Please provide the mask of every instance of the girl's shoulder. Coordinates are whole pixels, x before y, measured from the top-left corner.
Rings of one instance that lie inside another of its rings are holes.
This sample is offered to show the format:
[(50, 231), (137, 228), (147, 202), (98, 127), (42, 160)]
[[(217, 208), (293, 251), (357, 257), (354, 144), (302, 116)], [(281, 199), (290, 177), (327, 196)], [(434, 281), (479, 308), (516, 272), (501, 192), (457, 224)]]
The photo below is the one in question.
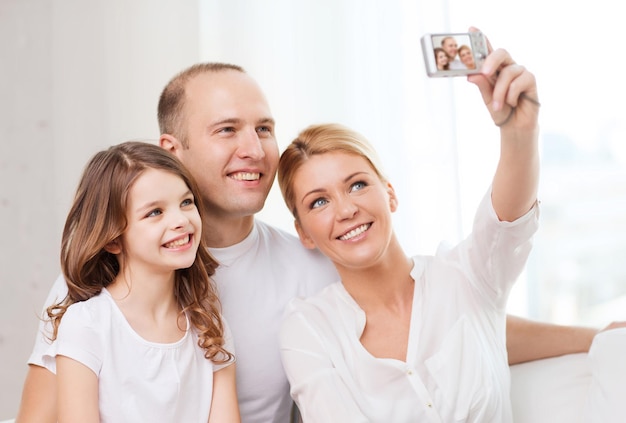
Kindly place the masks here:
[(61, 322), (72, 320), (79, 322), (83, 325), (89, 324), (94, 321), (108, 321), (110, 317), (114, 314), (114, 303), (108, 293), (104, 289), (101, 293), (86, 300), (77, 302), (70, 305), (64, 315)]

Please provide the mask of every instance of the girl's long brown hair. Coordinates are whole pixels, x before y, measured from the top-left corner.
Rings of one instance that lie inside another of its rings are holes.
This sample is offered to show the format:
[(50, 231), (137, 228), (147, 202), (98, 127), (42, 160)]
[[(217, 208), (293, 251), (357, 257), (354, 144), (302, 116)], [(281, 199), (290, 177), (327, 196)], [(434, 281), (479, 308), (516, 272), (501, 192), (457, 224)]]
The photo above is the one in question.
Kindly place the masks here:
[[(59, 325), (66, 310), (71, 304), (88, 299), (97, 295), (114, 280), (120, 270), (116, 256), (106, 251), (105, 246), (119, 238), (127, 228), (126, 214), (129, 188), (146, 169), (155, 169), (169, 172), (180, 177), (192, 192), (201, 218), (203, 209), (197, 186), (191, 175), (176, 157), (158, 146), (143, 142), (126, 142), (97, 153), (88, 163), (83, 173), (63, 231), (61, 251), (61, 266), (68, 288), (68, 294), (62, 301), (47, 308), (47, 314), (53, 325), (52, 341), (56, 338)], [(182, 309), (198, 332), (199, 346), (205, 350), (205, 357), (217, 363), (222, 363), (232, 359), (233, 355), (224, 349), (224, 329), (221, 318), (221, 308), (214, 284), (210, 278), (218, 265), (201, 239), (195, 260), (190, 268), (175, 270), (174, 293)]]

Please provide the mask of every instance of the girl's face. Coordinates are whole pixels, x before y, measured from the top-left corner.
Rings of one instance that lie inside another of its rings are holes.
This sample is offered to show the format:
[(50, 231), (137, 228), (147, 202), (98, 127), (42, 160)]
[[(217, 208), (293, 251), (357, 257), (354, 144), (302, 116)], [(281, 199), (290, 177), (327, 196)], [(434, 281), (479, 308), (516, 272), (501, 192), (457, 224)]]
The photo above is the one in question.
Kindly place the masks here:
[(142, 269), (152, 273), (165, 273), (191, 266), (194, 262), (202, 231), (201, 220), (194, 201), (194, 197), (186, 184), (178, 175), (162, 170), (146, 169), (136, 180), (129, 191), (127, 215), (128, 226), (122, 237), (122, 246), (123, 263), (134, 271)]
[(391, 215), (397, 208), (395, 193), (390, 184), (381, 180), (366, 159), (358, 155), (341, 152), (331, 152), (313, 156), (304, 163), (296, 173), (294, 179), (294, 196), (299, 220), (296, 228), (303, 244), (308, 248), (318, 248), (339, 267), (358, 268), (370, 266), (383, 256), (393, 234)]
[(441, 51), (437, 52), (436, 60), (438, 69), (442, 69), (448, 64), (449, 60), (448, 56), (447, 55), (444, 51)]

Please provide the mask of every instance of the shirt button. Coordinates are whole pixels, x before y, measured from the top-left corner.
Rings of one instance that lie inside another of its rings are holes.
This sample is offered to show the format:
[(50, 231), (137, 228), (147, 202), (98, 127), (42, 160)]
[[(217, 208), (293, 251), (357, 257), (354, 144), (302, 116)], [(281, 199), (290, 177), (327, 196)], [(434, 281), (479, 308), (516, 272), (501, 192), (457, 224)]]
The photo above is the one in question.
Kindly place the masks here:
[(413, 370), (409, 369), (408, 371), (407, 369), (407, 374), (409, 375), (413, 375)]
[(426, 402), (426, 406), (430, 408), (432, 408), (432, 403), (428, 402), (427, 404)]

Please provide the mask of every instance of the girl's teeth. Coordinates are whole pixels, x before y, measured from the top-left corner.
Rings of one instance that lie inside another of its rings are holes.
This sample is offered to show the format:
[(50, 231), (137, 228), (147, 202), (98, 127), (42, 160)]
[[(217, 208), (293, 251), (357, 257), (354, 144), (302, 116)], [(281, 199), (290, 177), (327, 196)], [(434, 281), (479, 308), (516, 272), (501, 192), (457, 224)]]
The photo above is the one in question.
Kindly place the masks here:
[(174, 248), (179, 247), (188, 243), (189, 241), (189, 235), (184, 238), (165, 244), (165, 247), (168, 248)]

